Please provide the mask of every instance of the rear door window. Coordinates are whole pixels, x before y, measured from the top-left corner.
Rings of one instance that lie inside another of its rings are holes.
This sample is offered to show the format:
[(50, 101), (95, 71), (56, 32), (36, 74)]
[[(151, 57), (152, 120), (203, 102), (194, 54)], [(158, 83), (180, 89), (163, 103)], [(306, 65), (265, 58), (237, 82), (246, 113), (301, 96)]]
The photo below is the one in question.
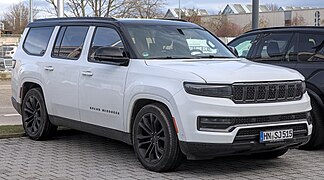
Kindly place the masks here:
[(300, 33), (299, 37), (298, 48), (298, 61), (324, 61), (324, 34), (314, 33)]
[(50, 39), (52, 33), (54, 29), (54, 27), (37, 27), (33, 28), (30, 28), (27, 35), (25, 40), (23, 44), (23, 48), (26, 53), (33, 55), (40, 56), (44, 55), (47, 48), (48, 43)]
[(56, 42), (52, 52), (52, 57), (53, 57), (76, 60), (80, 57), (84, 43), (88, 30), (89, 26), (62, 26), (57, 36)]
[(257, 47), (256, 51), (253, 55), (253, 59), (258, 61), (281, 61), (285, 60), (284, 56), (285, 56), (291, 39), (293, 35), (293, 33), (268, 33), (263, 35), (258, 41), (256, 45), (257, 45)]

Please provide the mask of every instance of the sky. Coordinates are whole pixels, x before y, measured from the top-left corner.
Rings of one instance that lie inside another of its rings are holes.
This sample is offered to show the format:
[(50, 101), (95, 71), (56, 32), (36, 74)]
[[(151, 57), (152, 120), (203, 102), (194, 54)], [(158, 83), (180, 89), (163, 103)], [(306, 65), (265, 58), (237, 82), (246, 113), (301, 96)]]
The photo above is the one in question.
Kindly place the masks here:
[[(224, 8), (226, 4), (234, 3), (251, 4), (252, 0), (180, 0), (181, 8), (198, 8), (207, 9), (210, 14), (214, 14), (219, 12), (220, 10)], [(301, 6), (320, 7), (324, 8), (324, 5), (323, 0), (269, 0), (259, 0), (260, 4), (273, 3), (278, 5), (279, 6)], [(27, 3), (30, 1), (28, 0), (0, 0), (0, 16), (12, 6), (12, 4), (21, 2), (22, 1)], [(166, 0), (167, 6), (166, 4), (166, 9), (171, 8), (177, 8), (179, 5), (179, 0)], [(46, 0), (33, 0), (35, 5), (38, 7), (46, 6), (47, 5), (45, 1)]]

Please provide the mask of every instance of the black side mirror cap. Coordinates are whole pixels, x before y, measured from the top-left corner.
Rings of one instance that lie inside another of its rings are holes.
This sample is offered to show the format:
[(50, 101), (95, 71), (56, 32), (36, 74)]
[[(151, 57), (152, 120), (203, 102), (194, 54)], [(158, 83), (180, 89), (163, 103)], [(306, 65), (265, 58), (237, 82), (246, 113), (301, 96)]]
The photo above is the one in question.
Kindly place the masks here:
[(110, 64), (120, 65), (124, 66), (128, 64), (129, 60), (129, 58), (123, 50), (122, 48), (116, 47), (101, 47), (97, 49), (96, 48), (94, 55), (94, 59), (98, 61)]
[(238, 52), (235, 47), (231, 46), (228, 46), (228, 47), (238, 58)]

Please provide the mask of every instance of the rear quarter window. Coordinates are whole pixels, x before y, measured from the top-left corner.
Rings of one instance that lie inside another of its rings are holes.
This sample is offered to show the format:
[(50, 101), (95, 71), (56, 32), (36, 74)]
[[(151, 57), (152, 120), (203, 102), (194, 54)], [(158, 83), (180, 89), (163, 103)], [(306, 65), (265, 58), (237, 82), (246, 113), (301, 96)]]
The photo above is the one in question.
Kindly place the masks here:
[(23, 48), (26, 53), (33, 55), (40, 56), (44, 55), (47, 48), (48, 43), (50, 39), (52, 33), (54, 29), (54, 27), (33, 27), (35, 28), (30, 28), (23, 44)]

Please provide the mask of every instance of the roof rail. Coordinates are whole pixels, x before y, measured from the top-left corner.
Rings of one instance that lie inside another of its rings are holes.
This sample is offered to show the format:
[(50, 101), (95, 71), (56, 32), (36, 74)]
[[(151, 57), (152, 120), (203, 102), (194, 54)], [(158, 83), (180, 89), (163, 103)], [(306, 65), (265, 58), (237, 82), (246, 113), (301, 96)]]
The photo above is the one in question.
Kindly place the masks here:
[(188, 21), (183, 19), (179, 19), (165, 18), (158, 18), (156, 19), (162, 20), (166, 20), (175, 21), (184, 22), (188, 22)]
[(105, 20), (118, 21), (114, 18), (110, 17), (63, 17), (59, 18), (48, 18), (40, 19), (36, 19), (35, 22), (46, 21), (57, 21), (61, 20), (65, 21), (72, 20)]

